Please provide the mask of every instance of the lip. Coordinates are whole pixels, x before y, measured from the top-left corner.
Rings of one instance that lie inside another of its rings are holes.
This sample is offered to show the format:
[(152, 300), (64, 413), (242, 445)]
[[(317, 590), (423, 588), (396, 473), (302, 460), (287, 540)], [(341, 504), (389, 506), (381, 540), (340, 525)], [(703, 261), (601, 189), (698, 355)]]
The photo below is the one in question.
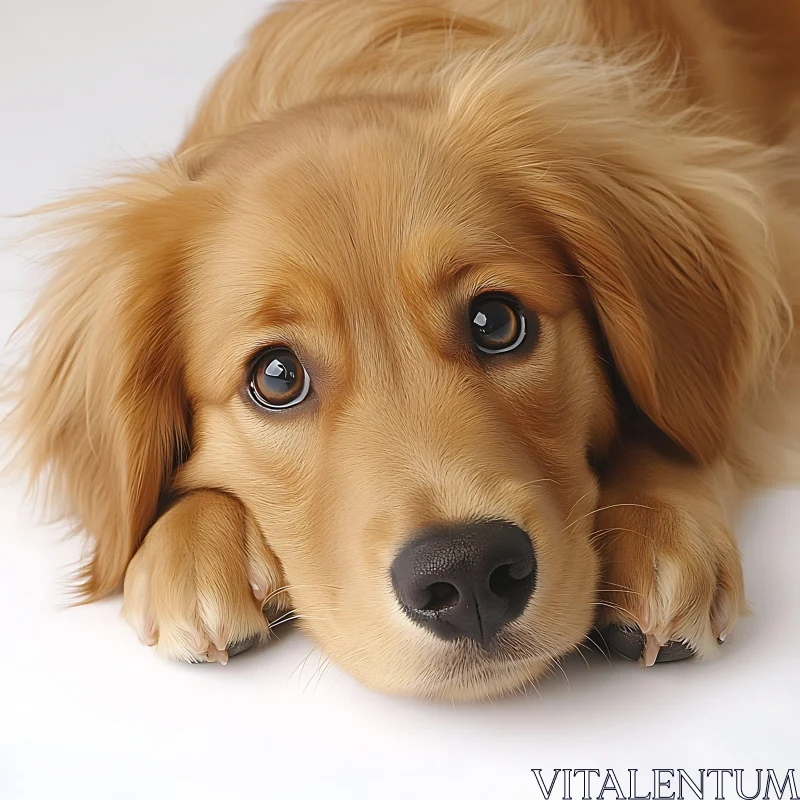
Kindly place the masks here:
[(554, 661), (559, 657), (534, 646), (526, 647), (524, 652), (520, 652), (519, 648), (508, 642), (504, 642), (500, 639), (492, 641), (487, 649), (465, 639), (450, 644), (455, 646), (452, 653), (445, 657), (439, 657), (431, 666), (434, 670), (440, 668), (450, 674), (454, 669), (460, 671), (478, 667), (482, 669), (489, 668), (503, 668), (536, 664), (548, 664)]

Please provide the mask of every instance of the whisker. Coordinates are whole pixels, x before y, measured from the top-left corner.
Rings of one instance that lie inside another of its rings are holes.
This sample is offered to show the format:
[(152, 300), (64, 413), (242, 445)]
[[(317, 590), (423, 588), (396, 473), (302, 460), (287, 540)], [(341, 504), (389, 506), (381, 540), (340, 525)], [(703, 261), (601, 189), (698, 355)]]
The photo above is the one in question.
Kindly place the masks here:
[(606, 529), (600, 529), (592, 532), (589, 538), (593, 540), (606, 534), (618, 532), (627, 532), (641, 537), (648, 541), (652, 541), (653, 537), (645, 533), (631, 529), (625, 528), (608, 528)]
[(272, 630), (276, 627), (283, 624), (299, 620), (307, 620), (324, 621), (324, 618), (302, 614), (297, 614), (286, 618), (282, 618), (278, 621), (269, 624), (269, 629)]
[(630, 590), (630, 587), (626, 585), (605, 580), (603, 581), (604, 585), (605, 585), (617, 587), (621, 589), (625, 589)]
[(577, 649), (574, 651), (579, 654), (586, 665), (588, 671), (589, 669), (590, 671), (590, 666), (588, 661), (585, 656), (581, 650), (582, 645), (579, 642)]
[(327, 656), (325, 656), (321, 653), (320, 655), (321, 657), (318, 661), (317, 667), (306, 685), (303, 690), (304, 694), (310, 687), (323, 665), (327, 663), (331, 659)]
[(572, 514), (575, 509), (584, 499), (588, 497), (591, 492), (591, 489), (582, 495), (578, 498), (570, 509), (565, 517), (565, 524), (570, 518)]
[[(653, 507), (647, 505), (636, 503), (619, 503), (615, 504), (612, 504), (595, 509), (593, 513), (598, 513), (616, 508), (640, 508), (648, 510), (654, 510)], [(620, 528), (609, 528), (608, 531), (617, 530), (630, 530), (630, 532), (637, 533), (637, 532), (630, 529)]]
[(540, 484), (544, 482), (550, 482), (559, 485), (561, 484), (558, 481), (552, 478), (542, 478), (523, 482), (521, 485), (523, 488), (533, 486)]
[(603, 606), (627, 615), (631, 615), (629, 611), (616, 604), (606, 602), (599, 601), (591, 603), (594, 606)]
[(633, 503), (620, 503), (616, 504), (613, 504), (595, 509), (583, 515), (577, 519), (568, 526), (561, 532), (566, 532), (568, 529), (587, 517), (597, 513), (615, 508), (626, 507), (635, 507), (653, 510), (652, 507), (641, 504)]
[(310, 657), (318, 647), (318, 644), (315, 643), (309, 651), (307, 655), (302, 659), (294, 669), (290, 675), (288, 680), (290, 681), (299, 668), (300, 671), (298, 677), (298, 681), (302, 680), (303, 671), (307, 662)]
[[(586, 641), (597, 649), (599, 653), (601, 653), (608, 663), (612, 663), (608, 652), (601, 647), (594, 639), (589, 638)], [(597, 627), (593, 625), (592, 629), (599, 634), (597, 635), (602, 635)], [(582, 646), (587, 647), (583, 643)]]
[(290, 591), (293, 589), (304, 588), (309, 588), (313, 589), (320, 588), (324, 588), (333, 589), (339, 591), (343, 591), (343, 588), (339, 586), (327, 584), (290, 584), (278, 588), (274, 590), (265, 598), (264, 603), (267, 602), (275, 596), (283, 592)]
[(274, 620), (268, 621), (269, 626), (271, 627), (275, 625), (279, 624), (288, 617), (296, 613), (294, 609), (289, 609)]

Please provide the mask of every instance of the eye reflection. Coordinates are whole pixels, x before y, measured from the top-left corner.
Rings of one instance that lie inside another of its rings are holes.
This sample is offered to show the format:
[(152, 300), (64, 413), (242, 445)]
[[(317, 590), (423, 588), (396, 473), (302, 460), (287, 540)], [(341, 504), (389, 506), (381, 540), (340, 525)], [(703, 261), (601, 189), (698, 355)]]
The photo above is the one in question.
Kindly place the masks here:
[(480, 351), (489, 354), (498, 354), (515, 350), (525, 341), (527, 330), (527, 320), (517, 304), (510, 299), (503, 296), (487, 294), (479, 296), (473, 301), (470, 312), (471, 335), (476, 346)]
[(249, 377), (249, 395), (257, 405), (270, 409), (281, 409), (297, 405), (307, 397), (311, 387), (310, 377), (295, 354), (287, 348), (269, 348), (262, 353), (253, 364)]

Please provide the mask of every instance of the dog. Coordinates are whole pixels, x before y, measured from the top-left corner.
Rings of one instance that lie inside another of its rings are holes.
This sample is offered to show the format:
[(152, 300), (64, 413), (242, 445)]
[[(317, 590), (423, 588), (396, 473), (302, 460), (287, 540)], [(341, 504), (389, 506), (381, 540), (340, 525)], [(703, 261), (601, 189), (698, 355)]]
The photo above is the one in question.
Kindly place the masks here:
[(515, 692), (548, 672), (593, 629), (613, 625), (641, 631), (648, 666), (668, 643), (681, 642), (699, 658), (712, 657), (746, 609), (741, 561), (731, 526), (737, 505), (751, 485), (797, 479), (795, 322), (800, 295), (800, 6), (786, 0), (388, 0), (294, 0), (271, 10), (210, 90), (176, 153), (115, 177), (108, 184), (43, 209), (46, 231), (57, 236), (50, 276), (25, 325), (28, 358), (18, 372), (19, 401), (6, 420), (17, 438), (16, 461), (93, 546), (76, 587), (87, 602), (124, 588), (124, 615), (144, 642), (174, 660), (219, 662), (292, 618), (343, 668), (376, 690), (433, 698), (475, 700)]

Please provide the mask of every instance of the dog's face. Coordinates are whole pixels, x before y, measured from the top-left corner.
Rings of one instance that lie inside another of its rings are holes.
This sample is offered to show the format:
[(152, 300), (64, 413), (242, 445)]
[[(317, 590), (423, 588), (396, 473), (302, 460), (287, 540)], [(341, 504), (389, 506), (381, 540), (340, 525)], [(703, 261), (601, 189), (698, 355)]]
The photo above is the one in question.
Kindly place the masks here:
[(392, 691), (468, 696), (508, 689), (539, 674), (585, 635), (592, 621), (597, 563), (589, 537), (597, 485), (587, 458), (607, 441), (613, 426), (612, 400), (593, 334), (555, 239), (476, 163), (462, 164), (418, 124), (397, 127), (377, 123), (340, 128), (293, 125), (293, 131), (251, 131), (233, 156), (221, 152), (204, 177), (222, 210), (195, 257), (186, 301), (186, 377), (194, 413), (193, 452), (181, 478), (184, 485), (222, 487), (242, 499), (280, 562), (297, 615), (330, 654), (368, 683)]
[[(726, 447), (743, 377), (758, 353), (751, 246), (763, 240), (740, 185), (708, 158), (720, 144), (631, 105), (630, 73), (621, 72), (618, 88), (599, 93), (569, 65), (557, 73), (544, 61), (537, 70), (478, 69), (428, 100), (346, 99), (300, 109), (191, 149), (170, 162), (82, 199), (80, 215), (65, 222), (76, 241), (36, 311), (43, 324), (27, 374), (20, 426), (30, 434), (25, 453), (34, 471), (50, 463), (59, 494), (96, 539), (83, 590), (97, 597), (117, 587), (136, 549), (170, 497), (195, 488), (219, 489), (238, 497), (278, 561), (297, 617), (335, 660), (373, 687), (428, 696), (476, 698), (512, 690), (548, 670), (558, 657), (579, 645), (592, 623), (599, 569), (591, 534), (600, 491), (592, 465), (603, 458), (616, 434), (620, 391), (650, 424), (700, 462), (711, 462)], [(53, 364), (60, 371), (58, 400), (51, 393)]]

